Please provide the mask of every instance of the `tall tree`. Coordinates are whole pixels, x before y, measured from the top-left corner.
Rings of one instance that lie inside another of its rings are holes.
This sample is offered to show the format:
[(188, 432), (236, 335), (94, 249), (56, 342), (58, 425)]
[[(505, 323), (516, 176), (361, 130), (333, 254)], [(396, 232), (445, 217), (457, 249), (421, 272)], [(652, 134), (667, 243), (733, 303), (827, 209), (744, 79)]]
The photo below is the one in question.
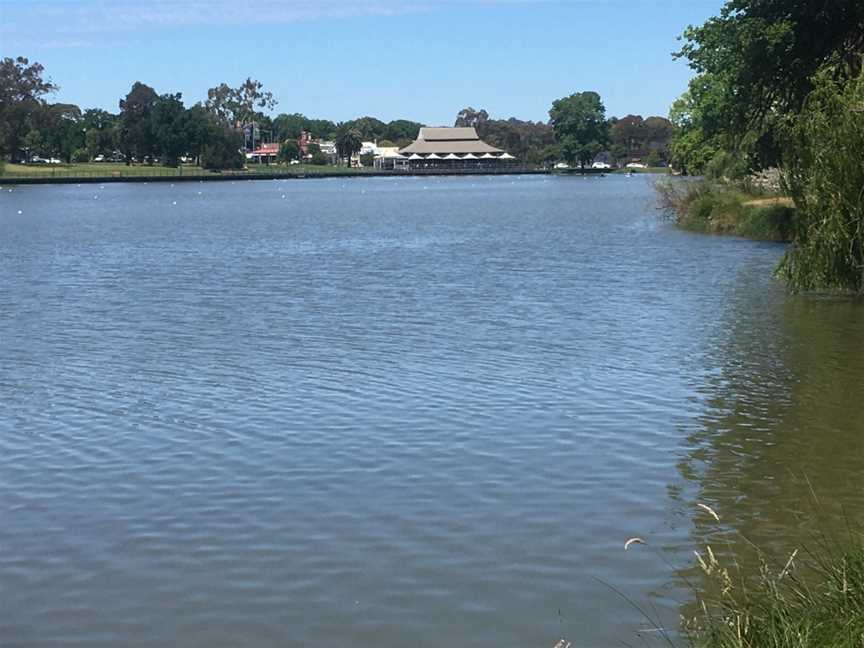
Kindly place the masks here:
[(154, 103), (151, 114), (155, 151), (164, 165), (174, 167), (178, 166), (180, 157), (188, 151), (189, 145), (188, 121), (187, 114), (182, 101), (180, 93), (173, 94), (169, 93), (160, 96)]
[(346, 160), (346, 165), (350, 167), (351, 160), (351, 156), (360, 151), (362, 144), (362, 138), (359, 132), (353, 128), (342, 126), (338, 132), (336, 138), (335, 143), (338, 155), (342, 158)]
[(57, 86), (50, 81), (43, 78), (44, 67), (35, 61), (32, 65), (26, 57), (10, 58), (6, 57), (0, 63), (0, 156), (9, 155), (14, 159), (19, 159), (22, 145), (22, 140), (29, 128), (28, 121), (33, 113), (45, 104), (43, 97), (57, 90)]
[[(698, 109), (698, 127), (707, 141), (723, 138), (722, 146), (748, 158), (752, 167), (775, 165), (779, 161), (784, 130), (799, 112), (813, 87), (811, 77), (826, 63), (834, 64), (834, 74), (843, 79), (854, 78), (861, 69), (861, 55), (864, 51), (864, 4), (859, 0), (834, 0), (830, 2), (815, 2), (811, 0), (728, 0), (718, 16), (710, 19), (700, 26), (691, 26), (684, 33), (685, 43), (676, 56), (686, 58), (698, 75), (689, 85), (690, 100)], [(694, 137), (685, 131), (684, 136)]]
[(561, 146), (564, 157), (569, 163), (577, 162), (583, 167), (592, 161), (597, 154), (605, 148), (609, 141), (607, 124), (605, 116), (605, 108), (598, 93), (588, 91), (579, 93), (554, 101), (549, 113), (556, 140)]
[(252, 122), (261, 116), (260, 109), (272, 110), (278, 103), (271, 92), (263, 90), (263, 83), (249, 77), (238, 88), (232, 88), (225, 83), (208, 90), (208, 97), (204, 106), (218, 119), (227, 125), (234, 127), (241, 127)]
[(119, 144), (128, 165), (136, 158), (140, 163), (146, 160), (152, 161), (155, 149), (155, 140), (153, 128), (152, 112), (159, 98), (154, 89), (136, 80), (127, 96), (119, 101), (120, 113)]

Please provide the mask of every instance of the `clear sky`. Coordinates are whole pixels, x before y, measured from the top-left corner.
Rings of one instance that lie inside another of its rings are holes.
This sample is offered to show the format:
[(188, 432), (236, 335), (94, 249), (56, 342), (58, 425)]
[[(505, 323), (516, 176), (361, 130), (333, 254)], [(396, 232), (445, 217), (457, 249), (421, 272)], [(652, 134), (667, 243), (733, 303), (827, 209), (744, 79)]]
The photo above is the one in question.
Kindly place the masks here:
[(138, 79), (160, 92), (181, 92), (188, 106), (205, 98), (207, 89), (224, 81), (235, 87), (248, 76), (259, 79), (280, 101), (273, 114), (295, 112), (336, 121), (371, 115), (386, 121), (402, 117), (432, 125), (450, 125), (462, 107), (486, 108), (491, 117), (545, 120), (552, 100), (583, 90), (599, 91), (609, 115), (666, 115), (670, 104), (684, 89), (693, 71), (669, 55), (679, 46), (676, 39), (688, 24), (698, 24), (720, 11), (722, 0), (172, 0), (0, 0), (0, 56), (25, 56), (44, 65), (47, 75), (61, 87), (52, 100), (117, 111), (119, 100)]

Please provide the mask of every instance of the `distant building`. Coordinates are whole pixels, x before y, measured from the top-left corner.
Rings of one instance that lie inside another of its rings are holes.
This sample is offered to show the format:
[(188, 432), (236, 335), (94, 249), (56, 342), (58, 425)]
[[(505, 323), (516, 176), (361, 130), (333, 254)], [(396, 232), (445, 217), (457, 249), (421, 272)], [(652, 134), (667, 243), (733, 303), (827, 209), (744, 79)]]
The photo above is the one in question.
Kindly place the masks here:
[(515, 158), (511, 155), (482, 141), (473, 127), (422, 127), (417, 138), (412, 144), (398, 151), (401, 159), (395, 162), (396, 168), (405, 170), (449, 168), (453, 169), (466, 168), (493, 168), (504, 167), (514, 162)]
[(395, 167), (398, 161), (405, 158), (399, 153), (399, 147), (381, 147), (379, 146), (373, 162), (375, 170), (393, 170)]
[(277, 158), (280, 146), (279, 143), (265, 143), (250, 152), (246, 153), (246, 160), (256, 163), (266, 163), (275, 162)]

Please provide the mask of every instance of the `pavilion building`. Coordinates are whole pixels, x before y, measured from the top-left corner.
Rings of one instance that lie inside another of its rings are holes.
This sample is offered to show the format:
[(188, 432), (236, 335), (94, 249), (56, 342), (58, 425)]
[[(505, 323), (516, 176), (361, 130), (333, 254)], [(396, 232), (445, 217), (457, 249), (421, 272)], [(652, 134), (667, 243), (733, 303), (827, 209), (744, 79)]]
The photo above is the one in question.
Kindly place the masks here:
[(399, 151), (399, 156), (394, 165), (396, 169), (403, 170), (438, 169), (472, 169), (497, 168), (509, 166), (515, 161), (514, 156), (481, 140), (473, 127), (422, 127), (416, 141)]

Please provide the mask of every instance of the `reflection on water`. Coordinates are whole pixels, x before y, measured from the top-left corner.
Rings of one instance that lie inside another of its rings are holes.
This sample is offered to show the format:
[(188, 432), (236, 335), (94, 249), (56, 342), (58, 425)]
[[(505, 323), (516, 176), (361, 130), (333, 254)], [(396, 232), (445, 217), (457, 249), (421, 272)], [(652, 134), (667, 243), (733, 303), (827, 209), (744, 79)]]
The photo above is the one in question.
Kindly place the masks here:
[[(854, 300), (784, 295), (779, 299), (755, 291), (736, 303), (721, 320), (726, 332), (715, 351), (718, 374), (707, 384), (706, 407), (699, 428), (686, 438), (691, 449), (678, 467), (690, 485), (688, 505), (696, 501), (707, 503), (723, 517), (718, 525), (708, 514), (694, 514), (692, 535), (697, 546), (711, 545), (718, 554), (733, 555), (748, 573), (757, 573), (758, 557), (753, 546), (761, 548), (773, 562), (782, 561), (798, 546), (816, 547), (825, 535), (843, 543), (850, 527), (861, 529), (864, 514), (864, 304)], [(693, 577), (693, 567), (682, 570), (684, 577)]]
[[(862, 304), (789, 297), (769, 275), (784, 249), (777, 245), (688, 234), (658, 220), (648, 179), (504, 177), (279, 181), (237, 183), (21, 187), (0, 196), (0, 645), (275, 646), (549, 646), (563, 634), (582, 647), (633, 643), (646, 621), (606, 584), (621, 590), (673, 629), (687, 595), (666, 561), (686, 571), (695, 545), (734, 530), (776, 546), (812, 522), (797, 517), (811, 482), (828, 517), (862, 515)], [(724, 516), (718, 528), (694, 507), (701, 500)], [(624, 552), (624, 540), (637, 534), (650, 542)]]

